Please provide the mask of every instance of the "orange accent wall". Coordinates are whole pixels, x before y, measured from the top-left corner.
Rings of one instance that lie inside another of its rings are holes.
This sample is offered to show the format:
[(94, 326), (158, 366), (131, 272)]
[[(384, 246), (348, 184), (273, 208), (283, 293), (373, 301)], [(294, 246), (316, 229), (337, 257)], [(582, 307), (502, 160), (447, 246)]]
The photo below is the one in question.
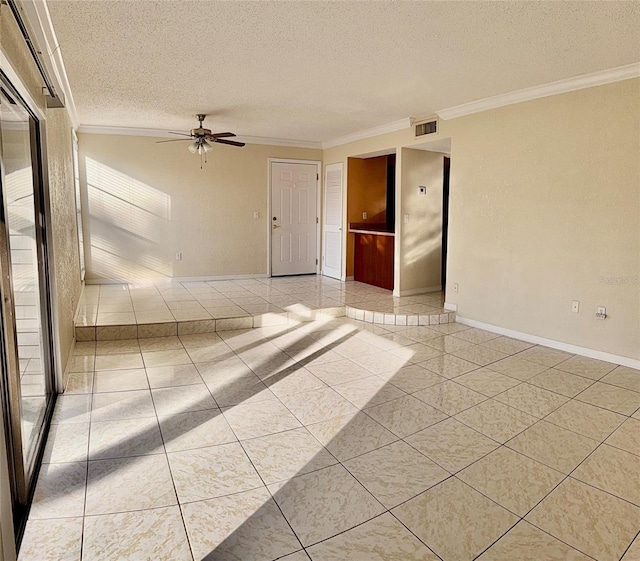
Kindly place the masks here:
[[(359, 158), (348, 158), (347, 173), (347, 222), (370, 223), (384, 223), (386, 218), (386, 194), (387, 156), (363, 159)], [(349, 233), (347, 237), (346, 273), (347, 277), (354, 276), (354, 234)], [(368, 213), (368, 219), (361, 218), (363, 211)]]

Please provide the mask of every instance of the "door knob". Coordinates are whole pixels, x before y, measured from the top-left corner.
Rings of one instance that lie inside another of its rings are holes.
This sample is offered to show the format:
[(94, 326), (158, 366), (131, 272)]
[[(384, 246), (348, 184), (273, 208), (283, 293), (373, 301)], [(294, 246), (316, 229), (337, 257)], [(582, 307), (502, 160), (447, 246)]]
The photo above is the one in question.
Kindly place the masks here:
[(280, 228), (280, 226), (276, 224), (272, 224), (272, 229), (274, 230), (278, 228)]

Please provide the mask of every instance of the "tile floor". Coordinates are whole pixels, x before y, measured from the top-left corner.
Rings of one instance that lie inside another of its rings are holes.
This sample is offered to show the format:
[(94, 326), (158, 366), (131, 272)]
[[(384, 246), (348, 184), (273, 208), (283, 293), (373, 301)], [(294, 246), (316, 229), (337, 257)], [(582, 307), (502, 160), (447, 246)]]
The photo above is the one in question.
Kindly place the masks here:
[(377, 323), (385, 323), (384, 313), (388, 315), (387, 324), (393, 315), (435, 316), (448, 313), (443, 309), (443, 296), (442, 292), (395, 298), (390, 291), (354, 281), (342, 282), (322, 276), (300, 276), (197, 282), (164, 282), (141, 284), (86, 285), (76, 319), (76, 326), (81, 329), (96, 326), (117, 326), (246, 318), (265, 314), (296, 317), (317, 310), (341, 310), (343, 316), (346, 306), (353, 307), (354, 318), (357, 310), (363, 312), (356, 319), (365, 319), (363, 310), (369, 311), (371, 324), (377, 312)]
[(640, 555), (640, 371), (536, 346), (457, 324), (426, 326), (378, 326), (342, 317), (293, 325), (172, 337), (78, 343), (67, 391), (59, 399), (19, 560), (112, 560), (361, 561), (548, 561), (638, 561)]

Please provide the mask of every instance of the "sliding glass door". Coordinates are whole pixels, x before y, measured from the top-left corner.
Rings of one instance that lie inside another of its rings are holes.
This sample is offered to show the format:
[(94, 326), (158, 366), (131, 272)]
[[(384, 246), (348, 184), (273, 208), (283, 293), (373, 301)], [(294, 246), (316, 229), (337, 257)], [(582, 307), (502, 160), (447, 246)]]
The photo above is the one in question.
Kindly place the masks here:
[(8, 433), (7, 437), (11, 461), (14, 510), (17, 523), (27, 507), (54, 400), (50, 310), (45, 239), (45, 217), (43, 202), (39, 124), (8, 82), (2, 81), (0, 87), (0, 291), (2, 298), (2, 337), (0, 353), (2, 357), (2, 406)]

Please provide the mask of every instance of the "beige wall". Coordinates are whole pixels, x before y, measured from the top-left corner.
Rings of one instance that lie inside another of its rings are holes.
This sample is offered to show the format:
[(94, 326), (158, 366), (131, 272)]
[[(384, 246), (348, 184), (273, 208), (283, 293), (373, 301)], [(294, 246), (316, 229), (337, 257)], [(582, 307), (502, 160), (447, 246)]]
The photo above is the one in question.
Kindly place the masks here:
[[(248, 145), (243, 148), (216, 146), (201, 170), (199, 157), (189, 153), (185, 142), (156, 144), (157, 138), (145, 137), (79, 134), (80, 170), (83, 201), (87, 279), (140, 279), (263, 274), (267, 273), (268, 183), (268, 158), (283, 158), (321, 161), (322, 153), (318, 150), (258, 145)], [(174, 260), (177, 252), (183, 253), (182, 261)], [(259, 219), (253, 219), (254, 210), (259, 212)]]
[(56, 318), (60, 349), (60, 363), (63, 368), (67, 364), (73, 341), (75, 337), (73, 319), (82, 290), (80, 273), (73, 162), (72, 127), (66, 110), (60, 108), (46, 110), (47, 128), (46, 134), (49, 181), (49, 194), (51, 209), (51, 226), (56, 293)]
[[(451, 138), (451, 179), (447, 301), (458, 306), (458, 315), (503, 328), (640, 361), (640, 122), (640, 80), (634, 79), (517, 104), (440, 123), (439, 133), (429, 139)], [(325, 164), (340, 162), (357, 155), (396, 148), (398, 154), (396, 184), (396, 236), (403, 240), (406, 224), (402, 223), (403, 203), (402, 161), (406, 147), (418, 145), (411, 128), (327, 149), (323, 155)], [(397, 266), (395, 284), (405, 290), (406, 267)], [(603, 321), (594, 318), (596, 306), (606, 306), (609, 317)], [(580, 314), (571, 313), (571, 300), (581, 301)], [(402, 248), (402, 244), (396, 244), (396, 263), (403, 263)], [(459, 283), (458, 295), (450, 289), (453, 283)]]
[[(349, 172), (349, 166), (354, 157), (377, 153), (396, 153), (396, 168), (395, 233), (394, 256), (395, 269), (394, 274), (394, 293), (398, 294), (402, 285), (403, 260), (401, 252), (402, 244), (397, 242), (402, 238), (404, 225), (401, 218), (402, 210), (402, 148), (405, 147), (424, 143), (424, 139), (415, 139), (412, 127), (402, 130), (364, 139), (354, 142), (329, 148), (323, 151), (323, 159), (325, 165), (342, 162), (345, 169), (345, 178)], [(345, 187), (343, 195), (343, 205), (344, 223), (347, 223), (347, 193)], [(447, 136), (439, 132), (438, 134), (429, 136), (429, 140), (438, 140)], [(347, 256), (347, 236), (343, 236), (343, 255)]]
[[(400, 290), (401, 294), (414, 292), (418, 290), (439, 290), (441, 286), (442, 232), (443, 168), (444, 154), (407, 148), (403, 148), (401, 163), (401, 215), (409, 214), (409, 222), (405, 224), (402, 218), (401, 235), (395, 237), (400, 244)], [(419, 195), (419, 186), (426, 186), (426, 195)]]
[[(365, 159), (349, 158), (347, 182), (347, 224), (352, 222), (361, 223), (384, 223), (386, 219), (387, 156)], [(346, 276), (351, 278), (354, 274), (354, 234), (348, 234), (347, 243)], [(367, 212), (368, 218), (363, 220), (362, 213)]]
[[(472, 115), (447, 122), (447, 130), (452, 139), (448, 285), (459, 283), (459, 294), (448, 291), (447, 300), (458, 305), (459, 316), (555, 340), (636, 359), (640, 359), (640, 115), (640, 80), (635, 79), (559, 95)], [(606, 306), (609, 316), (604, 322), (594, 318), (596, 306)], [(571, 300), (581, 301), (580, 314), (571, 313)]]

